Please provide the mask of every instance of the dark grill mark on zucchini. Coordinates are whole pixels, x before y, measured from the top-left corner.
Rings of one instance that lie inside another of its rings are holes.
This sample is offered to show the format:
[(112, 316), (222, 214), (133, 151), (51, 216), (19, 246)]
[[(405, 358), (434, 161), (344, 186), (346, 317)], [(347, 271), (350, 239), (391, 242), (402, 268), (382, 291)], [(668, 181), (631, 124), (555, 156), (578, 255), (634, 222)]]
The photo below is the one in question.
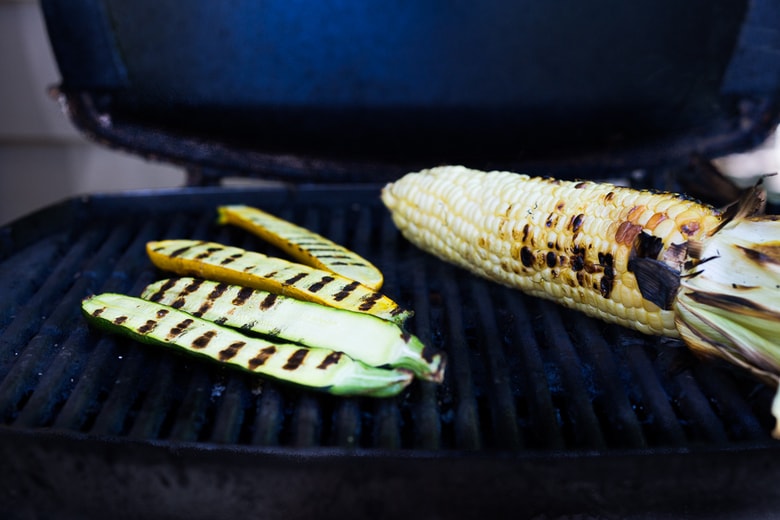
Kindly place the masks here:
[(362, 298), (362, 302), (358, 308), (362, 311), (368, 311), (375, 306), (376, 302), (381, 298), (381, 294), (377, 293), (373, 293), (366, 297)]
[(233, 304), (237, 306), (243, 305), (250, 296), (252, 295), (253, 291), (251, 288), (243, 287), (238, 291), (238, 293), (232, 301)]
[(204, 334), (195, 339), (191, 344), (193, 349), (202, 349), (206, 348), (211, 340), (218, 332), (210, 329), (209, 331), (204, 332)]
[(220, 361), (227, 361), (233, 358), (247, 343), (243, 341), (238, 341), (231, 344), (226, 348), (218, 353), (218, 357)]
[(320, 281), (316, 282), (309, 287), (309, 291), (315, 293), (322, 289), (325, 285), (333, 281), (334, 281), (334, 277), (328, 276), (323, 276)]
[(243, 256), (242, 253), (234, 253), (221, 261), (219, 265), (226, 265), (231, 263), (239, 259)]
[(128, 320), (128, 316), (122, 315), (123, 316), (119, 316), (113, 320), (113, 323), (116, 325), (121, 325), (126, 321)]
[(272, 356), (276, 353), (276, 348), (273, 346), (269, 346), (260, 350), (257, 355), (248, 361), (248, 366), (252, 371), (261, 366)]
[(202, 285), (204, 279), (194, 278), (188, 285), (184, 287), (183, 291), (183, 294), (190, 294), (194, 292)]
[(169, 312), (169, 310), (165, 309), (159, 309), (156, 313), (157, 318), (160, 319), (164, 318)]
[(343, 354), (342, 352), (334, 351), (327, 355), (323, 360), (316, 368), (325, 370), (330, 366), (338, 363)]
[(186, 300), (182, 297), (178, 297), (175, 301), (171, 303), (171, 307), (178, 309), (185, 305), (186, 304)]
[(144, 325), (143, 325), (137, 329), (138, 333), (142, 334), (146, 334), (152, 331), (157, 325), (157, 321), (153, 320), (147, 320)]
[(192, 319), (187, 318), (172, 328), (169, 332), (168, 337), (174, 337), (179, 335), (191, 325), (192, 325), (193, 321)]
[(284, 281), (283, 283), (287, 285), (292, 285), (299, 281), (307, 276), (306, 273), (299, 273)]
[(193, 313), (195, 316), (200, 317), (204, 314), (212, 307), (214, 301), (208, 300), (201, 305), (197, 311)]
[(297, 350), (290, 356), (285, 364), (282, 368), (285, 370), (293, 371), (300, 367), (303, 362), (309, 351), (308, 349), (302, 348)]
[(97, 308), (90, 314), (95, 317), (99, 317), (105, 310), (105, 308)]
[(333, 300), (337, 301), (341, 301), (348, 297), (360, 284), (356, 280), (342, 287), (342, 290), (337, 293), (333, 296)]
[(160, 288), (159, 290), (149, 297), (149, 301), (157, 302), (164, 297), (165, 293), (170, 289), (175, 286), (177, 280), (173, 279), (168, 279)]
[(260, 310), (266, 310), (272, 307), (276, 303), (277, 299), (277, 295), (273, 293), (269, 293), (262, 301), (260, 304)]
[(227, 290), (228, 286), (226, 283), (220, 281), (208, 296), (209, 300), (216, 300)]

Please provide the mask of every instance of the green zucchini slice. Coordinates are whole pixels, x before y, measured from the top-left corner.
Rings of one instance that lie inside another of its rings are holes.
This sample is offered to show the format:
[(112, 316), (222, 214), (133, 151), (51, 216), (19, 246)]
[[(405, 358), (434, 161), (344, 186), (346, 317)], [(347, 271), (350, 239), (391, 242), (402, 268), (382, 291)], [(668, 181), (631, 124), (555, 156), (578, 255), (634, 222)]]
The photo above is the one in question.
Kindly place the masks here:
[(86, 298), (82, 303), (82, 310), (91, 323), (111, 332), (122, 334), (145, 343), (174, 347), (271, 378), (288, 382), (337, 395), (359, 395), (377, 397), (395, 396), (410, 383), (414, 376), (406, 369), (386, 369), (371, 367), (353, 359), (342, 353), (326, 349), (309, 348), (294, 344), (277, 342), (251, 337), (233, 329), (221, 326), (172, 307), (130, 296), (112, 293), (104, 293)]
[(197, 278), (184, 277), (161, 280), (148, 285), (140, 296), (145, 299), (180, 309), (201, 318), (223, 325), (313, 347), (340, 351), (355, 359), (375, 367), (386, 366), (409, 369), (419, 378), (440, 383), (444, 377), (445, 354), (427, 346), (417, 337), (406, 332), (395, 323), (367, 314), (322, 305), (255, 289)]

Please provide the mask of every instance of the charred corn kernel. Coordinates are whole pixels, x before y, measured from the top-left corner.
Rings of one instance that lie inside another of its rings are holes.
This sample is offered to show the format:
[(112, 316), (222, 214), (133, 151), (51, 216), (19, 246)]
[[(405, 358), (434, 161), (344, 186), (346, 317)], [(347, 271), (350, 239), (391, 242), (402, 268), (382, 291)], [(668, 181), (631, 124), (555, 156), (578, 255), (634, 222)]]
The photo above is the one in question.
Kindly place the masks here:
[(219, 223), (236, 225), (256, 235), (281, 249), (298, 261), (315, 268), (331, 271), (357, 281), (374, 290), (379, 290), (383, 283), (383, 276), (380, 270), (367, 260), (356, 253), (316, 233), (254, 207), (242, 205), (227, 205), (218, 207), (218, 219)]
[[(585, 181), (578, 182), (532, 177), (508, 172), (482, 172), (460, 167), (441, 167), (407, 175), (383, 188), (382, 199), (403, 235), (422, 249), (482, 276), (539, 297), (557, 300), (564, 305), (593, 316), (647, 333), (678, 337), (674, 313), (664, 297), (647, 299), (633, 269), (638, 257), (659, 261), (672, 244), (701, 239), (714, 230), (720, 221), (719, 213), (711, 207), (677, 194), (662, 194)], [(654, 290), (645, 284), (645, 293)]]
[(152, 262), (161, 269), (187, 276), (194, 276), (267, 291), (335, 307), (371, 314), (401, 324), (412, 314), (385, 295), (372, 290), (353, 280), (345, 278), (337, 274), (254, 252), (217, 243), (192, 240), (166, 240), (147, 243), (147, 253)]
[(307, 348), (291, 343), (275, 342), (248, 336), (197, 317), (172, 307), (120, 294), (105, 293), (87, 298), (82, 303), (82, 310), (90, 322), (111, 332), (125, 335), (142, 342), (173, 347), (272, 378), (339, 395), (363, 395), (381, 397), (396, 395), (412, 381), (412, 373), (400, 369), (390, 370), (367, 366), (341, 353), (326, 349)]

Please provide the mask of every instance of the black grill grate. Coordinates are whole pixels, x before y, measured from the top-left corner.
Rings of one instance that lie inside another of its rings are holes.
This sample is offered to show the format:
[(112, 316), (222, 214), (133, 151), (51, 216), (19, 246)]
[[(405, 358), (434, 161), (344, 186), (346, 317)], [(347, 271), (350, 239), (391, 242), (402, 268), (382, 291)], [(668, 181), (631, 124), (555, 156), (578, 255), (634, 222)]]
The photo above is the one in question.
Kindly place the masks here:
[[(0, 273), (3, 315), (0, 342), (0, 422), (10, 429), (45, 429), (121, 438), (258, 446), (550, 452), (586, 450), (638, 449), (768, 441), (770, 391), (729, 367), (699, 362), (676, 343), (650, 338), (596, 321), (475, 278), (417, 251), (399, 236), (371, 188), (370, 189), (216, 190), (141, 197), (101, 197), (73, 202), (42, 217), (23, 220), (7, 229)], [(78, 312), (80, 299), (93, 292), (116, 291), (137, 294), (147, 283), (161, 276), (144, 256), (146, 240), (188, 237), (221, 241), (277, 255), (277, 251), (243, 231), (214, 224), (214, 207), (230, 201), (259, 205), (344, 243), (376, 262), (386, 275), (385, 292), (417, 312), (409, 327), (423, 339), (448, 351), (450, 365), (442, 386), (417, 382), (399, 398), (386, 400), (341, 398), (305, 392), (160, 349), (151, 348), (90, 330)]]

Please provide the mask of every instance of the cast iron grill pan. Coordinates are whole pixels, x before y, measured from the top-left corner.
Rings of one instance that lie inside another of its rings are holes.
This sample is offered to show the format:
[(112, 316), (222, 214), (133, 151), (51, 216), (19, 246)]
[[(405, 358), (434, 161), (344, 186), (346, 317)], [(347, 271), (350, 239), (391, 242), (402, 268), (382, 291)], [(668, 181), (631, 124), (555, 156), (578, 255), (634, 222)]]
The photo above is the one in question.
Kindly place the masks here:
[[(697, 360), (677, 342), (639, 335), (478, 279), (421, 252), (401, 238), (378, 199), (379, 185), (362, 187), (312, 187), (252, 189), (206, 188), (76, 199), (54, 206), (0, 229), (0, 411), (1, 505), (11, 517), (34, 510), (83, 517), (111, 511), (119, 517), (153, 513), (203, 518), (263, 508), (263, 517), (304, 518), (316, 511), (325, 517), (393, 516), (413, 511), (435, 518), (464, 513), (524, 512), (531, 516), (581, 513), (629, 516), (648, 512), (712, 516), (730, 510), (764, 511), (774, 506), (778, 494), (772, 484), (777, 447), (769, 437), (771, 390), (726, 365)], [(169, 237), (214, 240), (272, 254), (282, 254), (244, 231), (215, 224), (215, 206), (227, 203), (254, 204), (326, 235), (373, 260), (386, 275), (385, 293), (417, 312), (408, 327), (422, 339), (448, 352), (449, 366), (443, 385), (416, 382), (396, 399), (337, 398), (262, 379), (165, 349), (147, 346), (90, 329), (79, 312), (81, 298), (106, 290), (138, 294), (147, 283), (165, 276), (147, 260), (144, 243)]]

